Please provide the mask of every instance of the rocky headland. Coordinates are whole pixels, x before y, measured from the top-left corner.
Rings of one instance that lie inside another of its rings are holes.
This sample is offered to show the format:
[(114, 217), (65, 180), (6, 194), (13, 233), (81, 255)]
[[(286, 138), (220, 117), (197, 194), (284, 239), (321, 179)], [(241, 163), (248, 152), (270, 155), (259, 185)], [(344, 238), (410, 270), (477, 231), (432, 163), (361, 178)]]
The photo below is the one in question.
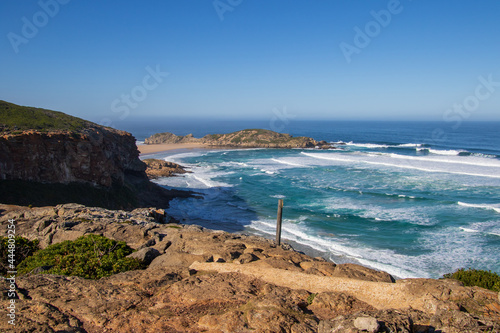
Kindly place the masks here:
[[(8, 226), (14, 223), (16, 236), (39, 241), (41, 249), (92, 234), (124, 242), (136, 251), (128, 256), (142, 261), (144, 269), (132, 270), (94, 280), (79, 277), (49, 274), (50, 267), (40, 266), (26, 274), (16, 276), (16, 327), (8, 323), (6, 306), (0, 307), (0, 332), (295, 332), (500, 332), (500, 300), (497, 293), (476, 287), (465, 287), (457, 280), (407, 279), (395, 281), (389, 274), (353, 264), (338, 265), (294, 251), (288, 244), (279, 245), (260, 237), (209, 230), (199, 226), (179, 224), (158, 207), (166, 208), (170, 198), (193, 195), (185, 192), (168, 192), (147, 179), (186, 172), (181, 166), (159, 160), (140, 161), (134, 138), (128, 133), (101, 126), (59, 112), (19, 106), (0, 100), (0, 235), (7, 236)], [(148, 140), (148, 144), (161, 143), (198, 142), (214, 147), (311, 148), (328, 148), (328, 143), (262, 130), (247, 130), (228, 134), (210, 135), (197, 140), (191, 136), (179, 137), (172, 134), (160, 134)], [(12, 286), (4, 279), (0, 279), (3, 305), (12, 302), (7, 290)]]
[(111, 208), (122, 208), (131, 209), (135, 207), (154, 205), (167, 206), (170, 199), (176, 196), (189, 195), (180, 191), (170, 192), (148, 181), (146, 173), (146, 164), (140, 160), (134, 137), (129, 133), (100, 125), (59, 112), (29, 107), (25, 107), (6, 102), (0, 100), (0, 202), (35, 206), (50, 205), (67, 202), (74, 202)]
[(154, 134), (145, 140), (145, 144), (169, 144), (196, 143), (205, 145), (210, 147), (229, 148), (284, 148), (288, 149), (293, 148), (317, 148), (326, 149), (333, 148), (325, 141), (317, 141), (308, 137), (294, 137), (288, 134), (279, 133), (263, 129), (248, 129), (226, 134), (213, 134), (207, 135), (201, 138), (196, 138), (191, 134), (184, 136), (178, 136), (169, 132)]
[[(0, 226), (5, 231), (9, 219), (15, 219), (17, 235), (40, 240), (41, 247), (91, 234), (97, 234), (126, 243), (138, 251), (131, 254), (148, 264), (147, 269), (130, 271), (95, 280), (88, 280), (74, 276), (65, 276), (36, 273), (18, 276), (16, 280), (18, 294), (15, 332), (341, 332), (498, 332), (500, 328), (500, 305), (497, 293), (476, 287), (466, 287), (454, 280), (408, 279), (395, 281), (389, 274), (353, 264), (338, 265), (294, 251), (288, 244), (277, 246), (274, 242), (259, 237), (204, 229), (198, 226), (172, 223), (162, 211), (154, 208), (119, 211), (73, 204), (34, 208), (6, 205), (0, 205)], [(0, 331), (13, 331), (5, 319), (0, 324)], [(6, 318), (6, 307), (1, 307), (0, 317)], [(8, 290), (7, 283), (3, 282), (2, 290)]]

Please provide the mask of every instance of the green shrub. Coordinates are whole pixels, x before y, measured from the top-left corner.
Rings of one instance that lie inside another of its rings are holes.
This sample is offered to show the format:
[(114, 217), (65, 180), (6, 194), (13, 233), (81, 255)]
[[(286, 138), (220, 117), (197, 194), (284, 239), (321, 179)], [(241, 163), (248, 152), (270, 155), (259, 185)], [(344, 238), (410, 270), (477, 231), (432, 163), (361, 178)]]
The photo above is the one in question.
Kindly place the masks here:
[[(39, 249), (39, 241), (37, 240), (31, 241), (22, 237), (18, 236), (13, 238), (4, 237), (0, 237), (0, 275), (5, 276), (7, 273), (7, 271), (14, 271), (19, 264), (26, 258), (32, 255)], [(12, 239), (10, 243), (8, 239)], [(9, 249), (9, 244), (11, 245)]]
[(455, 279), (460, 281), (466, 286), (477, 286), (494, 291), (500, 292), (500, 276), (496, 273), (490, 271), (471, 269), (466, 270), (462, 268), (453, 273), (444, 274), (443, 278), (448, 278)]
[(19, 274), (26, 274), (41, 266), (47, 266), (51, 268), (42, 273), (54, 274), (79, 276), (88, 279), (99, 279), (99, 278), (130, 270), (140, 269), (144, 268), (142, 262), (135, 259), (125, 257), (134, 251), (124, 242), (120, 242), (98, 235), (87, 235), (79, 238), (74, 241), (66, 241), (48, 246), (47, 248), (39, 251), (32, 256), (23, 261), (19, 266)]
[(33, 129), (42, 131), (53, 130), (61, 130), (80, 131), (93, 125), (96, 125), (88, 121), (65, 114), (60, 112), (37, 108), (17, 105), (0, 100), (0, 124), (3, 129), (7, 131), (12, 131), (16, 134), (28, 129)]
[(317, 295), (316, 293), (313, 293), (309, 295), (307, 299), (307, 303), (310, 305), (312, 304), (314, 300)]

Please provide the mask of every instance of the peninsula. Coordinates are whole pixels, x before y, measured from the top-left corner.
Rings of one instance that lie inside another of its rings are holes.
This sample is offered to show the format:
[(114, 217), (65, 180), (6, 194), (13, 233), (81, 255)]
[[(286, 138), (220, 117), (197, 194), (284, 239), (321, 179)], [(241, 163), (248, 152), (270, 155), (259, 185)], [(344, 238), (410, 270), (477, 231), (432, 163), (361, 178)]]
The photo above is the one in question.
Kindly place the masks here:
[(280, 148), (284, 149), (299, 148), (313, 148), (326, 149), (333, 148), (330, 144), (325, 141), (320, 141), (307, 137), (295, 137), (289, 134), (278, 133), (270, 130), (262, 129), (247, 129), (226, 134), (210, 134), (200, 138), (196, 138), (191, 134), (180, 136), (168, 132), (155, 134), (146, 139), (144, 146), (139, 146), (140, 153), (148, 153), (166, 150), (184, 148)]

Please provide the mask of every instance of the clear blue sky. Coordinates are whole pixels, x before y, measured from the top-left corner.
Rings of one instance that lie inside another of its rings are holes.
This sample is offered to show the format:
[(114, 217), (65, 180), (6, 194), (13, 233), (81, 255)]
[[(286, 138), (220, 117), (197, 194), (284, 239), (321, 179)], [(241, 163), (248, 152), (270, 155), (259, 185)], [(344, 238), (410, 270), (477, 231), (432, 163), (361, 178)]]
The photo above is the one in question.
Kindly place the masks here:
[[(395, 119), (440, 120), (459, 116), (467, 120), (500, 120), (500, 1), (459, 1), (403, 0), (399, 1), (297, 0), (146, 0), (142, 1), (64, 0), (0, 0), (0, 98), (14, 103), (57, 110), (98, 122), (109, 118), (115, 123), (121, 118), (131, 119), (154, 116), (270, 119), (274, 109), (283, 110), (299, 119)], [(377, 23), (372, 11), (381, 15)], [(451, 110), (455, 103), (463, 108)], [(361, 38), (356, 30), (368, 35)], [(160, 71), (154, 78), (150, 72)]]

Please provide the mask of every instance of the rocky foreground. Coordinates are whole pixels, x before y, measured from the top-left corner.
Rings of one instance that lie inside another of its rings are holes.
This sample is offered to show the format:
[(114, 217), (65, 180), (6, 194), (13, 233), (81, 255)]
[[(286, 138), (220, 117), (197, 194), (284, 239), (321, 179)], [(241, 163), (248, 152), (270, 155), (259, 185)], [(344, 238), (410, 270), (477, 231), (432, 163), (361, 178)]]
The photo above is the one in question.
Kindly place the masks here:
[[(43, 274), (33, 274), (17, 277), (18, 294), (15, 331), (5, 320), (0, 320), (0, 331), (33, 332), (372, 332), (500, 332), (500, 306), (497, 293), (475, 287), (463, 287), (459, 282), (451, 280), (411, 279), (394, 281), (390, 275), (353, 264), (338, 265), (294, 251), (288, 246), (277, 246), (271, 241), (258, 237), (208, 230), (198, 226), (173, 224), (161, 209), (139, 209), (129, 212), (67, 204), (54, 207), (32, 208), (0, 205), (0, 223), (5, 231), (8, 219), (16, 219), (16, 235), (40, 240), (42, 247), (92, 233), (125, 242), (138, 251), (131, 255), (149, 264), (148, 269), (126, 272), (98, 280)], [(6, 318), (6, 307), (1, 307), (0, 318)], [(2, 281), (4, 291), (8, 290), (6, 282)]]
[(327, 149), (333, 147), (325, 141), (317, 141), (308, 137), (294, 137), (288, 134), (279, 133), (268, 130), (260, 129), (248, 129), (226, 134), (213, 134), (207, 135), (201, 138), (196, 138), (191, 134), (184, 136), (178, 136), (168, 132), (155, 134), (145, 140), (145, 144), (169, 144), (192, 143), (197, 143), (213, 147), (228, 148), (226, 147), (249, 148), (318, 148)]

